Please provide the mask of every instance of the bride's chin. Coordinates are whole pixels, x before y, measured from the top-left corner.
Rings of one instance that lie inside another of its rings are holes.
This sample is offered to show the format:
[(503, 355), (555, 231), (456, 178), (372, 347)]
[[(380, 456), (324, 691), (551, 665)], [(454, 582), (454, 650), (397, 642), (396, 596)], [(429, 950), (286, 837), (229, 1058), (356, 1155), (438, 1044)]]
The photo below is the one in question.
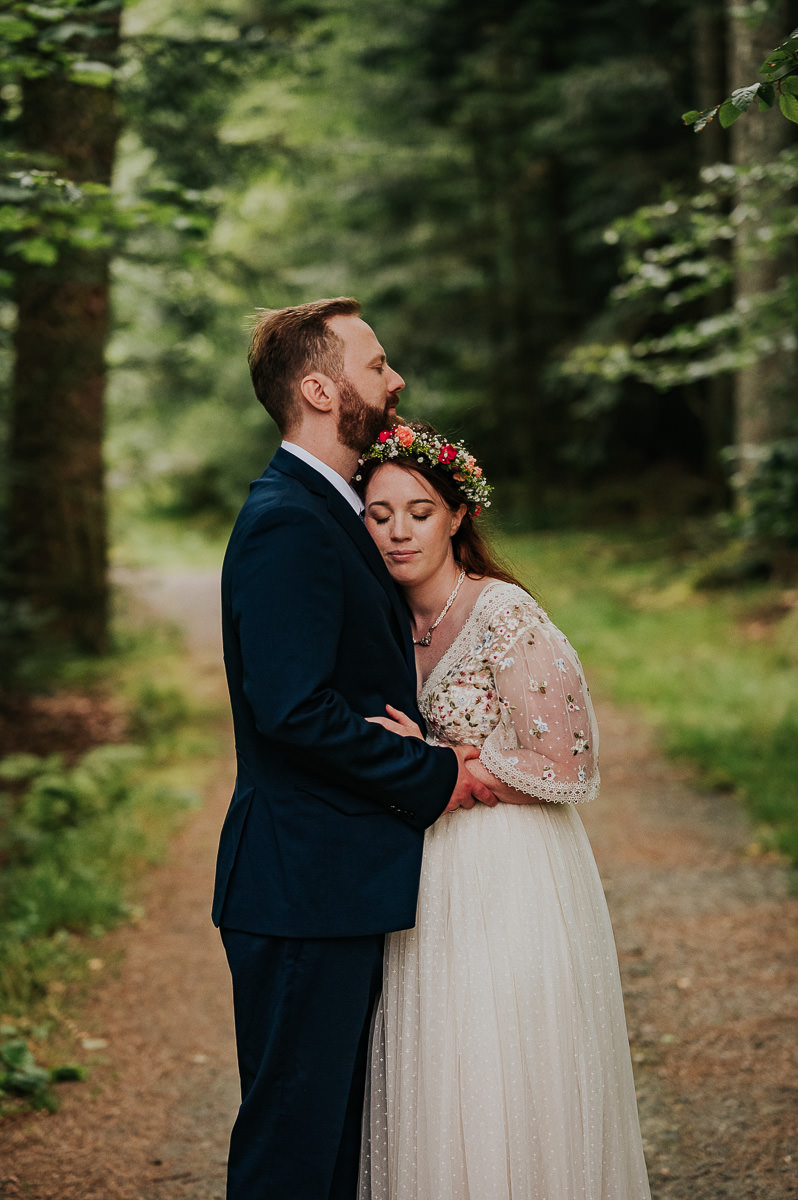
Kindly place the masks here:
[(416, 582), (412, 568), (407, 564), (397, 564), (390, 561), (387, 565), (388, 572), (395, 583), (399, 586), (409, 586)]

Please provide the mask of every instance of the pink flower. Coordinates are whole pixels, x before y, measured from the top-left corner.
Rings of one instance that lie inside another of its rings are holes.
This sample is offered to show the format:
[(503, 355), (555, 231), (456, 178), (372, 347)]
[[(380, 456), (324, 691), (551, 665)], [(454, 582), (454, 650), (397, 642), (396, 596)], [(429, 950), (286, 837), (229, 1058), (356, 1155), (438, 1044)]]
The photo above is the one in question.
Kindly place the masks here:
[(439, 453), (438, 462), (442, 464), (448, 464), (455, 460), (457, 456), (457, 451), (455, 447), (450, 444), (444, 444)]
[(415, 439), (415, 434), (410, 428), (403, 426), (398, 426), (395, 430), (395, 435), (400, 444), (405, 448), (409, 448)]

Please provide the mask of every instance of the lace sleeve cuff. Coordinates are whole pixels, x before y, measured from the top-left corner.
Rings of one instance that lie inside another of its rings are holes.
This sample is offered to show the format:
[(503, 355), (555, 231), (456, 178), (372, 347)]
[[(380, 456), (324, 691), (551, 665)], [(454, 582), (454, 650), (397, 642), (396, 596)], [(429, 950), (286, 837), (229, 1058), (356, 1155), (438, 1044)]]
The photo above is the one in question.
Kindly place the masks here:
[(488, 741), (483, 745), (479, 758), (485, 768), (507, 785), (519, 791), (547, 802), (564, 803), (582, 803), (595, 799), (600, 789), (600, 779), (598, 771), (582, 782), (557, 780), (556, 778), (547, 778), (543, 775), (537, 778), (522, 770), (514, 763), (508, 753), (497, 751)]

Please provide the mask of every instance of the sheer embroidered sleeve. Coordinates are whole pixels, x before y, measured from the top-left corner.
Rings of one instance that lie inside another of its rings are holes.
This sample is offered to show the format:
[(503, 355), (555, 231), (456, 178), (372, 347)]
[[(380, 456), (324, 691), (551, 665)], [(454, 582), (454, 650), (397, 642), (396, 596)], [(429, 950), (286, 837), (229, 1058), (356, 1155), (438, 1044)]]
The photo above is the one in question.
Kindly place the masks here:
[(500, 719), (482, 745), (480, 759), (485, 767), (505, 783), (525, 793), (547, 801), (574, 803), (592, 800), (599, 792), (598, 751), (598, 730), (584, 674), (576, 652), (535, 601), (514, 587), (500, 607), (491, 611), (484, 646), (500, 705)]

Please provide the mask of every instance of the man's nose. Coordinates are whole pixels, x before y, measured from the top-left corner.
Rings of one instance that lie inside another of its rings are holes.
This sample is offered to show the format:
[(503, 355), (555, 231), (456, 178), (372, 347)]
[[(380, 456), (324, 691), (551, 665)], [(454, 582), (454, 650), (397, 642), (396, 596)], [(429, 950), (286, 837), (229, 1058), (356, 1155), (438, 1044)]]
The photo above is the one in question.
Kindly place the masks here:
[(391, 368), (389, 368), (389, 374), (388, 391), (392, 394), (401, 392), (405, 387), (405, 381), (398, 373)]

